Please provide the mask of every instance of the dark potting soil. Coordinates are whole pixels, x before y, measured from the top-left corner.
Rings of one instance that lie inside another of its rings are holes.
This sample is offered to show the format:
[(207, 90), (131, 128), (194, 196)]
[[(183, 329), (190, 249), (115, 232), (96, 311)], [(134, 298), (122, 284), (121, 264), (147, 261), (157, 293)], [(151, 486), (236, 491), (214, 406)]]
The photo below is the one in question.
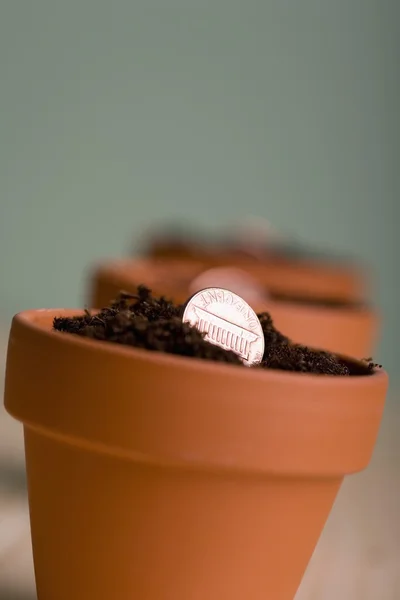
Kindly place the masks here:
[[(144, 286), (139, 286), (136, 295), (122, 293), (112, 305), (92, 314), (87, 310), (82, 316), (54, 318), (53, 328), (58, 331), (75, 334), (85, 337), (126, 345), (149, 350), (234, 364), (244, 366), (236, 353), (225, 350), (206, 341), (203, 334), (190, 324), (182, 322), (184, 306), (175, 304), (163, 297), (153, 297), (150, 290)], [(262, 363), (255, 368), (267, 368), (318, 374), (350, 376), (354, 375), (371, 374), (377, 365), (368, 360), (359, 363), (345, 362), (332, 353), (312, 350), (302, 345), (294, 344), (274, 327), (270, 313), (262, 313), (258, 315), (263, 330), (265, 341), (265, 349)]]
[(348, 301), (332, 298), (319, 298), (281, 293), (277, 293), (269, 291), (268, 294), (271, 300), (275, 301), (299, 304), (306, 306), (311, 306), (315, 307), (339, 309), (358, 309), (365, 308), (365, 305), (361, 302)]

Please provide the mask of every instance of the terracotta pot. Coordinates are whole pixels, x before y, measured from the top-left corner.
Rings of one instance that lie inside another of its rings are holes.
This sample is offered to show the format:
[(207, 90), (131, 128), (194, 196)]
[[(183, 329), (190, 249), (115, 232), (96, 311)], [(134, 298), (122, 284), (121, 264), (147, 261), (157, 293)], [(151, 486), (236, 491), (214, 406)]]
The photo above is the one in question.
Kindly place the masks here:
[(177, 259), (168, 260), (146, 259), (128, 259), (114, 261), (107, 263), (102, 263), (94, 268), (89, 276), (90, 294), (89, 305), (100, 307), (106, 306), (123, 290), (127, 292), (135, 292), (138, 284), (144, 284), (151, 288), (155, 295), (164, 295), (180, 303), (187, 299), (187, 292), (190, 281), (204, 269), (201, 262), (179, 260)]
[(366, 274), (359, 268), (351, 265), (313, 259), (299, 258), (276, 254), (266, 255), (262, 258), (249, 256), (239, 250), (220, 248), (216, 249), (198, 246), (176, 246), (172, 245), (153, 249), (148, 258), (160, 260), (176, 260), (199, 263), (205, 268), (233, 265), (239, 267), (258, 279), (272, 292), (289, 295), (357, 302), (365, 300), (368, 284)]
[(345, 354), (360, 359), (370, 357), (374, 355), (378, 335), (379, 323), (377, 315), (371, 310), (367, 308), (333, 308), (282, 302), (267, 301), (264, 308), (272, 315), (274, 323), (278, 330), (284, 333), (294, 342), (321, 349), (341, 354)]
[[(250, 303), (256, 312), (269, 311), (278, 329), (295, 342), (359, 358), (365, 358), (373, 355), (378, 331), (378, 318), (375, 312), (365, 307), (340, 307), (336, 308), (293, 302), (269, 300), (257, 303)], [(157, 261), (150, 259), (119, 261), (101, 265), (95, 269), (91, 280), (90, 299), (89, 304), (98, 307), (106, 306), (123, 290), (130, 292), (135, 291), (137, 285), (143, 283), (149, 286), (156, 295), (163, 294), (177, 302), (185, 302), (190, 295), (189, 289), (190, 281), (203, 270), (201, 263), (188, 263), (184, 261)]]
[(24, 424), (31, 525), (38, 600), (111, 600), (117, 592), (118, 600), (248, 600), (292, 600), (345, 475), (365, 468), (371, 457), (383, 409), (388, 377), (381, 371), (368, 376), (336, 377), (262, 371), (140, 350), (51, 331), (54, 316), (70, 316), (77, 311), (27, 311), (14, 317), (9, 341), (5, 394), (5, 409)]
[(296, 262), (265, 261), (265, 263), (260, 262), (236, 261), (236, 264), (265, 285), (271, 292), (296, 296), (309, 297), (315, 299), (328, 299), (353, 302), (363, 301), (366, 294), (366, 286), (363, 274), (357, 270), (328, 264), (322, 264), (304, 261)]

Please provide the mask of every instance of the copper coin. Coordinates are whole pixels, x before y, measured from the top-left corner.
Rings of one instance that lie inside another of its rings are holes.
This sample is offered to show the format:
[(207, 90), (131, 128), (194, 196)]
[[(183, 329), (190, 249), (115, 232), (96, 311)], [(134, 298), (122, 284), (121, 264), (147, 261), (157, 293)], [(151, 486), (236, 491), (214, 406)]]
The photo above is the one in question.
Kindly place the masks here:
[(284, 242), (285, 238), (283, 234), (277, 229), (265, 218), (250, 215), (242, 220), (240, 224), (236, 227), (236, 241), (238, 246), (247, 254), (256, 258), (264, 258), (268, 248), (273, 247), (277, 244)]
[(249, 366), (259, 364), (262, 360), (264, 352), (264, 336), (260, 322), (255, 312), (240, 296), (226, 289), (213, 287), (201, 290), (191, 297), (187, 303), (183, 316), (183, 321), (189, 323), (205, 334), (205, 340), (226, 350), (232, 351), (240, 357), (245, 365)]
[(267, 298), (267, 294), (261, 285), (251, 275), (244, 271), (235, 267), (216, 267), (202, 272), (190, 283), (189, 292), (193, 294), (200, 290), (210, 287), (222, 287), (240, 295), (244, 300), (250, 304), (256, 304), (260, 305)]

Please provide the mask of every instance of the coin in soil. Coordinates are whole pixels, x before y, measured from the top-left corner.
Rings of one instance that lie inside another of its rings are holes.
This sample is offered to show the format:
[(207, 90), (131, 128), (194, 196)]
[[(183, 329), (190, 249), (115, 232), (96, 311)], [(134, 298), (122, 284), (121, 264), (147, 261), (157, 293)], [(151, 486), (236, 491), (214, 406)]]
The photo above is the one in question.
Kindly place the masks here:
[(189, 292), (193, 294), (203, 289), (222, 285), (224, 289), (228, 289), (235, 293), (240, 295), (245, 301), (251, 304), (260, 304), (267, 299), (267, 294), (261, 285), (248, 273), (235, 267), (217, 267), (203, 271), (190, 283)]
[(183, 321), (189, 323), (205, 334), (205, 340), (226, 350), (232, 351), (240, 357), (245, 365), (250, 366), (258, 364), (262, 361), (264, 350), (264, 336), (260, 322), (255, 312), (240, 296), (224, 288), (211, 287), (199, 291), (188, 300), (183, 315)]
[(234, 229), (236, 236), (236, 243), (245, 253), (254, 258), (261, 259), (265, 257), (265, 254), (269, 247), (273, 247), (281, 244), (285, 242), (286, 237), (265, 218), (249, 215), (238, 224)]

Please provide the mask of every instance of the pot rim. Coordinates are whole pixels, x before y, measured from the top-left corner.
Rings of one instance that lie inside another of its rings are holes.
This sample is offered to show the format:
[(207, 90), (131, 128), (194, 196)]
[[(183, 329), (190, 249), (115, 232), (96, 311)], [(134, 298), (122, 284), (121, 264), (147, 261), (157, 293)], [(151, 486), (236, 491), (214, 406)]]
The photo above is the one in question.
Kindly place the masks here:
[[(77, 345), (82, 348), (88, 348), (106, 355), (117, 354), (125, 357), (176, 368), (181, 370), (203, 372), (205, 376), (214, 373), (236, 373), (244, 378), (264, 380), (271, 379), (278, 381), (285, 381), (289, 376), (292, 383), (297, 379), (301, 383), (308, 379), (308, 383), (324, 387), (328, 386), (340, 389), (344, 387), (359, 386), (361, 381), (381, 380), (387, 378), (387, 372), (382, 368), (375, 368), (371, 374), (357, 374), (349, 376), (326, 375), (265, 368), (251, 368), (208, 360), (143, 349), (107, 341), (89, 339), (75, 334), (56, 331), (51, 328), (54, 317), (73, 317), (83, 315), (85, 310), (62, 308), (64, 309), (31, 309), (16, 314), (13, 319), (13, 323), (18, 324), (37, 335), (52, 339), (55, 343), (64, 345)], [(340, 354), (333, 353), (352, 364), (362, 365), (362, 361)], [(12, 332), (9, 339), (9, 345), (13, 343)], [(95, 312), (99, 309), (89, 309)], [(57, 340), (52, 336), (57, 336)]]
[[(134, 268), (150, 270), (158, 268), (162, 265), (180, 269), (184, 272), (190, 269), (188, 262), (183, 259), (170, 259), (146, 258), (122, 259), (118, 259), (97, 264), (92, 271), (95, 279), (107, 277), (122, 291), (132, 285), (136, 286), (141, 284), (133, 272)], [(365, 303), (340, 306), (332, 306), (320, 304), (307, 303), (306, 296), (303, 302), (299, 302), (294, 299), (281, 300), (266, 296), (263, 300), (263, 305), (268, 312), (268, 306), (280, 308), (279, 310), (306, 316), (313, 316), (332, 319), (344, 317), (379, 318), (379, 314), (375, 306)], [(197, 261), (193, 260), (191, 264), (193, 269), (193, 279), (203, 270), (208, 270)], [(238, 265), (237, 269), (242, 269), (242, 265)], [(188, 292), (188, 300), (192, 294)], [(163, 295), (169, 297), (168, 293)]]
[[(238, 471), (250, 473), (319, 477), (337, 476), (362, 470), (369, 462), (381, 419), (387, 386), (387, 375), (382, 369), (365, 376), (333, 376), (251, 368), (144, 350), (52, 330), (53, 317), (78, 315), (84, 312), (71, 309), (40, 309), (21, 312), (14, 317), (9, 339), (5, 393), (5, 409), (27, 427), (61, 442), (137, 462), (197, 469)], [(345, 358), (354, 364), (361, 362)]]

